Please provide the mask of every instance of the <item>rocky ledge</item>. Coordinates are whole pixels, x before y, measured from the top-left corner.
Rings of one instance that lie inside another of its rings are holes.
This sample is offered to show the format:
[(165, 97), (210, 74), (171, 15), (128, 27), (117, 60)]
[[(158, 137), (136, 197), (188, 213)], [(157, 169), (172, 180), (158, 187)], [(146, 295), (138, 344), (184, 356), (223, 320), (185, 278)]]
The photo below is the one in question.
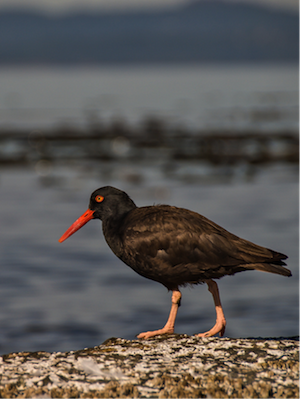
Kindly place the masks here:
[(219, 398), (299, 398), (299, 344), (297, 338), (271, 339), (260, 339), (200, 338), (174, 334), (169, 336), (159, 337), (146, 341), (112, 338), (93, 348), (63, 353), (33, 352), (11, 353), (0, 357), (0, 398), (20, 397), (111, 398), (118, 397), (185, 398), (204, 398), (208, 397)]

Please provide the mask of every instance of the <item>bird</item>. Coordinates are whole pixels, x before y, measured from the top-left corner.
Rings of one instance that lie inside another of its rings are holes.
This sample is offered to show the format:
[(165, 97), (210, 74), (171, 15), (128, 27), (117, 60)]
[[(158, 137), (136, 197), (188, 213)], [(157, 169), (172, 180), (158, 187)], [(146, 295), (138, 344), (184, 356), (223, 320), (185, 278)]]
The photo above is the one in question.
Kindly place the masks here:
[(148, 339), (158, 335), (174, 333), (175, 322), (182, 295), (180, 290), (182, 286), (206, 283), (214, 301), (216, 313), (216, 321), (214, 326), (208, 331), (196, 335), (200, 337), (210, 337), (218, 334), (221, 338), (225, 332), (226, 322), (220, 298), (218, 286), (215, 280), (227, 275), (249, 270), (257, 270), (285, 276), (291, 276), (291, 271), (285, 267), (286, 255), (258, 245), (234, 235), (205, 217), (193, 211), (169, 205), (156, 205), (137, 207), (131, 198), (123, 191), (110, 186), (105, 186), (94, 191), (91, 195), (88, 209), (66, 231), (60, 238), (59, 243), (64, 241), (92, 219), (101, 219), (103, 234), (108, 245), (116, 256), (139, 275), (162, 284), (172, 293), (171, 308), (168, 319), (164, 327), (158, 330), (143, 332), (136, 336), (140, 339)]

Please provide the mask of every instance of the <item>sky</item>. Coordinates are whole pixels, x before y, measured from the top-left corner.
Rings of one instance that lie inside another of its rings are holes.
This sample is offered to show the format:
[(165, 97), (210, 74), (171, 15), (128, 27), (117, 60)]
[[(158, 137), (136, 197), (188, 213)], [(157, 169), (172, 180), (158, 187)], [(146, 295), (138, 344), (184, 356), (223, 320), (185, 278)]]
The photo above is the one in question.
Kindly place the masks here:
[[(139, 8), (144, 8), (163, 7), (184, 4), (190, 0), (113, 0), (0, 0), (0, 9), (6, 7), (29, 8), (37, 8), (49, 12), (66, 12), (73, 9), (98, 9), (103, 10)], [(299, 4), (298, 0), (232, 0), (230, 1), (243, 2), (247, 2), (263, 4), (273, 7), (278, 7), (286, 9), (298, 10)]]

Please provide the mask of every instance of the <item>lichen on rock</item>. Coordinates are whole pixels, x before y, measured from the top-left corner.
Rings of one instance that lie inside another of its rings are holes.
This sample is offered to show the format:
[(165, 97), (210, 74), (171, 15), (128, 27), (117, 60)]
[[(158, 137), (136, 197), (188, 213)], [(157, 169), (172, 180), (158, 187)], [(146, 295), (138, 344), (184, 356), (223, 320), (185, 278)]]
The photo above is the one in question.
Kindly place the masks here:
[(208, 397), (221, 398), (299, 398), (299, 347), (297, 338), (285, 339), (255, 339), (203, 338), (172, 334), (172, 335), (156, 337), (146, 341), (136, 340), (132, 341), (113, 337), (97, 347), (63, 353), (31, 352), (11, 353), (0, 357), (0, 397), (5, 398), (17, 397), (96, 398), (118, 397), (137, 398), (204, 398)]

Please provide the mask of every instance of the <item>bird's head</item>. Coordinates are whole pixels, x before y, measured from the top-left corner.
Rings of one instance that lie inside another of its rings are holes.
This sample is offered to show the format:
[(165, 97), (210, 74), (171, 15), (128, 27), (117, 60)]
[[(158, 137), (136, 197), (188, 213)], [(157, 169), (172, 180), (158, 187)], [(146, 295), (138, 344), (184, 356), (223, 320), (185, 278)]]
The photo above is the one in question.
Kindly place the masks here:
[(96, 190), (91, 194), (89, 206), (88, 210), (73, 223), (69, 228), (62, 236), (59, 240), (59, 242), (62, 242), (72, 235), (89, 221), (92, 219), (99, 219), (104, 221), (110, 218), (117, 220), (136, 207), (134, 203), (126, 193), (118, 189), (109, 186), (105, 186)]

